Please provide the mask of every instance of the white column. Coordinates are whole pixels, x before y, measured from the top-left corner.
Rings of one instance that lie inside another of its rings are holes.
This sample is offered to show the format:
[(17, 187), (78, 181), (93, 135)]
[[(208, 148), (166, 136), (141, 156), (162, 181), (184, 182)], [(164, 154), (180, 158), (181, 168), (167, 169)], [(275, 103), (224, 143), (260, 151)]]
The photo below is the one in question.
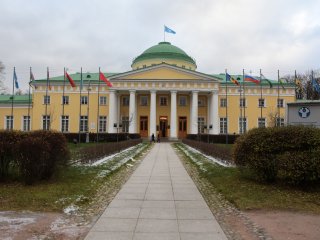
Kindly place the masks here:
[(129, 133), (137, 133), (136, 128), (136, 121), (137, 117), (136, 110), (136, 92), (137, 91), (133, 90), (128, 91), (130, 92), (129, 109)]
[(150, 105), (150, 128), (149, 135), (151, 136), (153, 133), (156, 137), (157, 136), (156, 133), (156, 90), (152, 90), (150, 91), (151, 95), (150, 100), (151, 98)]
[(192, 91), (192, 96), (191, 113), (191, 134), (197, 134), (198, 132), (198, 91)]
[(210, 118), (210, 125), (212, 125), (212, 129), (210, 129), (210, 134), (219, 134), (219, 118), (218, 109), (219, 105), (218, 100), (218, 92), (217, 90), (213, 90), (210, 97), (211, 98), (210, 105), (210, 112), (209, 110)]
[(116, 133), (116, 129), (114, 126), (115, 123), (117, 123), (117, 100), (116, 91), (114, 90), (109, 90), (109, 109), (108, 126), (108, 133)]
[(170, 123), (170, 139), (174, 140), (177, 139), (177, 91), (171, 91), (171, 106)]

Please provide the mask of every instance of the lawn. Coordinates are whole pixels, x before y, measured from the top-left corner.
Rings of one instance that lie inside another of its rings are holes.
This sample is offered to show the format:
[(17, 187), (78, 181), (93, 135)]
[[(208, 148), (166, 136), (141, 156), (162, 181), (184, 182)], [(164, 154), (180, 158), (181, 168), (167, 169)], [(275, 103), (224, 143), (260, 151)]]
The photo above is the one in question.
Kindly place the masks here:
[[(320, 214), (320, 188), (319, 186), (308, 189), (300, 189), (282, 185), (281, 183), (265, 184), (258, 182), (244, 174), (237, 168), (229, 168), (220, 166), (209, 161), (200, 154), (196, 154), (189, 152), (189, 158), (185, 154), (184, 157), (187, 161), (192, 163), (198, 170), (200, 176), (208, 180), (216, 190), (224, 196), (228, 201), (232, 203), (241, 210), (257, 209), (264, 210), (280, 210), (299, 211)], [(175, 145), (179, 148), (183, 147), (182, 143)], [(191, 160), (191, 158), (196, 159), (196, 162)]]

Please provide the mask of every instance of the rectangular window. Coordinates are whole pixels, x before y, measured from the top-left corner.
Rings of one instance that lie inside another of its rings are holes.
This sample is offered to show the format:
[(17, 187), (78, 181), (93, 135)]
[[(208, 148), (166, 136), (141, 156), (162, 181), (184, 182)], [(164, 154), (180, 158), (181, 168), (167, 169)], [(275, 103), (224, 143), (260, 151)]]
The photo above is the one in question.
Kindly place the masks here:
[(240, 101), (240, 107), (246, 107), (246, 99), (245, 98), (241, 98)]
[(130, 100), (129, 96), (123, 96), (122, 99), (122, 106), (129, 106), (129, 102)]
[(42, 124), (43, 122), (42, 127), (42, 129), (45, 130), (50, 130), (50, 116), (48, 115), (43, 115), (42, 118)]
[(23, 116), (23, 131), (30, 131), (30, 116)]
[(64, 132), (68, 132), (69, 130), (69, 116), (67, 116), (63, 115), (62, 117), (61, 115), (61, 131)]
[(122, 132), (126, 133), (129, 132), (129, 117), (127, 116), (122, 116)]
[(258, 118), (258, 126), (259, 128), (264, 127), (266, 127), (266, 122), (265, 118)]
[(13, 128), (13, 116), (6, 116), (6, 130), (12, 130)]
[(63, 96), (62, 99), (62, 104), (67, 105), (69, 104), (69, 96)]
[(284, 118), (277, 118), (276, 121), (276, 126), (280, 127), (283, 126), (284, 126)]
[(187, 97), (185, 96), (179, 96), (179, 105), (182, 106), (186, 106), (187, 104)]
[(220, 118), (220, 134), (226, 134), (227, 132), (227, 127), (228, 129), (227, 122), (227, 118)]
[(99, 99), (99, 104), (102, 105), (106, 105), (107, 103), (107, 97), (105, 96), (100, 96)]
[(167, 97), (165, 96), (160, 96), (160, 106), (167, 106), (168, 101), (167, 103)]
[(80, 100), (82, 105), (84, 105), (88, 104), (88, 96), (81, 96), (81, 100)]
[(80, 132), (88, 132), (88, 116), (80, 116)]
[(220, 101), (220, 107), (227, 107), (227, 99), (225, 98), (221, 98)]
[(259, 99), (259, 103), (258, 101), (259, 107), (265, 107), (265, 99)]
[(203, 97), (199, 97), (198, 100), (198, 106), (201, 107), (206, 106), (206, 99)]
[(50, 104), (50, 96), (45, 95), (44, 97), (43, 95), (43, 104)]
[(204, 133), (205, 119), (204, 117), (198, 117), (198, 133)]
[(277, 107), (282, 108), (284, 107), (284, 99), (277, 99)]
[(143, 106), (147, 106), (148, 104), (148, 96), (140, 96), (140, 105)]
[(99, 132), (106, 132), (107, 128), (107, 117), (105, 116), (99, 116)]
[(239, 133), (241, 134), (246, 132), (247, 128), (247, 119), (245, 118), (239, 118)]

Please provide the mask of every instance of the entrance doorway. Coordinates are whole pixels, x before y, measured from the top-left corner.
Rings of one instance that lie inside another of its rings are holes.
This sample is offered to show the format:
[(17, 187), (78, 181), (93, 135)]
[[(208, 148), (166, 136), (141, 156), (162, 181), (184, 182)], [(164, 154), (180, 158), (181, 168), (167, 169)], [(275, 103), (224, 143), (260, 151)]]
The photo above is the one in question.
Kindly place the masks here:
[(146, 116), (140, 116), (140, 133), (141, 137), (148, 137), (148, 117)]
[(187, 117), (179, 117), (179, 126), (178, 137), (181, 138), (186, 138), (187, 134)]
[(159, 131), (160, 137), (167, 137), (168, 120), (167, 116), (161, 116), (160, 119), (160, 124)]

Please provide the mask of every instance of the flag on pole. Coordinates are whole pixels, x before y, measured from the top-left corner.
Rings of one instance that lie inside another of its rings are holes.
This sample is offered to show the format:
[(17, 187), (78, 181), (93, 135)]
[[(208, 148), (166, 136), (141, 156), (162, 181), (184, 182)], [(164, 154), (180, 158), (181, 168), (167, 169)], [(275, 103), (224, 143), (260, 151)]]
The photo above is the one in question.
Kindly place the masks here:
[(320, 93), (320, 86), (318, 82), (317, 83), (316, 79), (313, 78), (312, 81), (312, 85), (315, 91), (319, 93)]
[(227, 73), (226, 74), (226, 80), (227, 82), (230, 81), (237, 85), (238, 87), (240, 85), (238, 81), (230, 75)]
[(111, 82), (106, 78), (102, 72), (99, 73), (100, 79), (100, 80), (104, 81), (107, 85), (107, 86), (112, 87), (113, 86)]
[(267, 81), (271, 89), (273, 86), (270, 80), (269, 80), (262, 74), (261, 73), (262, 80)]
[(15, 69), (14, 70), (13, 79), (15, 84), (15, 88), (18, 89), (19, 89), (19, 86), (17, 77)]
[(30, 81), (35, 81), (35, 80), (32, 70), (30, 70)]
[(286, 80), (284, 81), (288, 82), (286, 78), (280, 78), (279, 80), (280, 86), (281, 84), (282, 89), (285, 89), (283, 80)]
[(252, 82), (258, 84), (260, 84), (260, 80), (258, 80), (258, 79), (248, 75), (245, 75), (245, 77), (244, 81), (247, 81)]
[(49, 68), (47, 68), (47, 85), (49, 90), (52, 90), (50, 82), (49, 72)]
[(72, 87), (76, 87), (76, 85), (74, 81), (66, 71), (65, 75), (66, 73), (66, 76), (69, 81), (69, 82)]
[(168, 27), (164, 25), (164, 31), (169, 33), (176, 34), (176, 32)]

